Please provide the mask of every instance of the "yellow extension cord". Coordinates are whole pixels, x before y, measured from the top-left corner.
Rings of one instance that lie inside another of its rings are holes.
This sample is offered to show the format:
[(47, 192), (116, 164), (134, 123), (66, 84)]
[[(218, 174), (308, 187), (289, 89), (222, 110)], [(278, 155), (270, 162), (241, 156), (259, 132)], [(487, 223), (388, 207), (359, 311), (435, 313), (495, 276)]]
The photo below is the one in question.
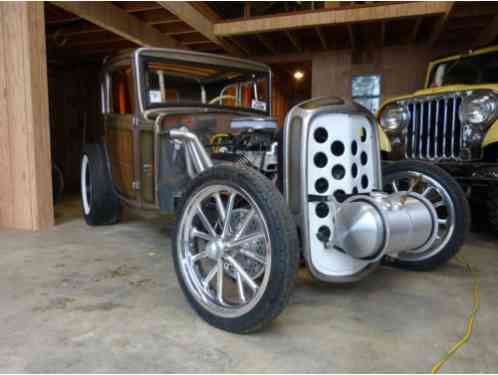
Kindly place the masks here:
[(475, 319), (480, 307), (480, 291), (479, 280), (477, 276), (477, 272), (473, 270), (470, 264), (461, 256), (457, 256), (456, 259), (459, 263), (465, 266), (468, 272), (470, 272), (473, 278), (474, 289), (473, 298), (473, 308), (468, 318), (466, 327), (466, 331), (462, 338), (456, 343), (451, 348), (434, 366), (432, 369), (432, 373), (437, 373), (444, 365), (456, 351), (458, 351), (470, 338), (472, 334)]

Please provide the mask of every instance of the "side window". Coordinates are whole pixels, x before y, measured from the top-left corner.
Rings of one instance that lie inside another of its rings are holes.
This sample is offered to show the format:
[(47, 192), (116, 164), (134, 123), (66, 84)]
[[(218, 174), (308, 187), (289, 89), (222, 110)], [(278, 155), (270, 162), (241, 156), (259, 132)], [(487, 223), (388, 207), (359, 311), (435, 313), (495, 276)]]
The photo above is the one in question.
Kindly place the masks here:
[(352, 77), (352, 100), (365, 107), (373, 113), (375, 114), (378, 110), (380, 105), (380, 97), (381, 93), (380, 82), (381, 78), (380, 75), (358, 75)]
[(110, 74), (111, 82), (111, 112), (117, 114), (130, 114), (134, 112), (133, 84), (131, 68), (129, 67), (123, 67), (112, 71)]

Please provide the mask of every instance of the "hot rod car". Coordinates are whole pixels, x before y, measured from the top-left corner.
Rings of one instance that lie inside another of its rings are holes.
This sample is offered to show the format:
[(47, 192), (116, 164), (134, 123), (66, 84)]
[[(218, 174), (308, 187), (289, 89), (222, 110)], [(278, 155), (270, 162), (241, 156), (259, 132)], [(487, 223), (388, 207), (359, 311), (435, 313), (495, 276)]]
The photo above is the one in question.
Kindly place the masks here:
[[(322, 281), (339, 282), (359, 280), (373, 270), (386, 255), (412, 263), (438, 265), (449, 260), (455, 252), (433, 252), (440, 234), (439, 202), (433, 202), (426, 191), (417, 192), (418, 180), (404, 189), (401, 185), (391, 194), (383, 192), (378, 128), (374, 118), (361, 106), (335, 98), (316, 98), (298, 104), (288, 112), (282, 132), (271, 117), (271, 71), (267, 65), (234, 58), (187, 51), (143, 48), (106, 60), (101, 76), (103, 143), (85, 145), (81, 161), (81, 203), (86, 222), (91, 225), (112, 224), (118, 222), (122, 203), (177, 215), (176, 235), (173, 241), (173, 259), (179, 283), (188, 301), (201, 317), (214, 326), (233, 332), (251, 332), (264, 326), (282, 311), (296, 276), (300, 253), (313, 276)], [(459, 187), (444, 171), (415, 164), (411, 165), (414, 176), (432, 176), (440, 182), (438, 189), (454, 208), (466, 200)]]

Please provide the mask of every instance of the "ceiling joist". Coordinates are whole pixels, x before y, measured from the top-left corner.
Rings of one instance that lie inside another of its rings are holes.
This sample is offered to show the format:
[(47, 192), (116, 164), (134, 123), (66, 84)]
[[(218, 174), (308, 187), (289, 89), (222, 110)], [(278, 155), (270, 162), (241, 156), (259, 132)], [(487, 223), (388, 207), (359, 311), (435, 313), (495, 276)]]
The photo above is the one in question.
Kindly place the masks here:
[(476, 44), (477, 46), (489, 44), (495, 40), (498, 34), (498, 15), (495, 15), (491, 21), (481, 33), (477, 39), (477, 43)]
[(235, 55), (239, 55), (241, 54), (239, 50), (234, 48), (231, 44), (226, 43), (225, 41), (214, 34), (214, 23), (204, 14), (191, 4), (187, 2), (160, 1), (159, 4), (195, 30), (201, 34), (213, 43), (219, 45), (228, 52)]
[(324, 34), (320, 28), (319, 27), (315, 27), (316, 32), (319, 38), (323, 49), (327, 50), (328, 48), (327, 40), (326, 39)]
[(434, 46), (436, 44), (445, 28), (450, 14), (452, 9), (453, 9), (454, 3), (455, 2), (446, 2), (444, 4), (446, 8), (443, 14), (438, 20), (430, 37), (428, 43), (430, 46)]
[(297, 36), (293, 35), (291, 32), (286, 30), (285, 33), (287, 37), (292, 44), (296, 50), (297, 52), (301, 52), (303, 49), (301, 43), (298, 39)]
[(56, 1), (51, 3), (63, 9), (118, 35), (127, 40), (142, 46), (153, 47), (182, 48), (186, 48), (172, 38), (163, 34), (157, 30), (141, 21), (137, 17), (130, 15), (122, 9), (116, 6), (106, 2), (68, 2)]

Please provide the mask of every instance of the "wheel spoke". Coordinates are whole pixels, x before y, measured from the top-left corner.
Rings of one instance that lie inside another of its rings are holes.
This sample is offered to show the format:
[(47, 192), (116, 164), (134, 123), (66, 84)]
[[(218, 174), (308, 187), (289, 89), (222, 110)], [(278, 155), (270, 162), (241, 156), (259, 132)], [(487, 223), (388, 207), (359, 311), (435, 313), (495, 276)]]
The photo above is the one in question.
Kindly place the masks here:
[(242, 254), (249, 258), (250, 258), (262, 264), (265, 264), (266, 262), (265, 258), (264, 257), (260, 255), (245, 249), (241, 249), (240, 252)]
[(223, 261), (220, 257), (220, 259), (218, 259), (217, 268), (217, 297), (219, 302), (223, 304), (223, 280), (224, 276), (223, 269)]
[(443, 200), (439, 200), (441, 201), (438, 201), (434, 203), (433, 202), (433, 207), (436, 208), (442, 207), (446, 205), (445, 204)]
[(219, 192), (218, 192), (214, 194), (214, 196), (216, 203), (217, 210), (222, 222), (224, 222), (226, 214), (224, 205)]
[(236, 194), (237, 193), (232, 193), (229, 198), (225, 217), (224, 225), (222, 233), (222, 238), (226, 238), (227, 233), (228, 235), (230, 220), (231, 220), (231, 216), (235, 200)]
[(427, 187), (426, 187), (422, 193), (423, 196), (427, 196), (431, 191), (435, 191), (435, 188), (433, 186), (429, 186)]
[(242, 235), (245, 231), (249, 223), (252, 219), (255, 214), (256, 213), (254, 209), (251, 209), (246, 215), (244, 218), (244, 220), (237, 234), (235, 235), (234, 240), (238, 240)]
[(226, 246), (229, 249), (241, 246), (248, 242), (254, 241), (256, 240), (265, 238), (265, 237), (264, 233), (260, 232), (255, 233), (236, 240), (227, 243)]
[(209, 234), (213, 237), (217, 237), (217, 235), (215, 231), (205, 214), (199, 204), (197, 207), (197, 213), (203, 224), (206, 230), (208, 230)]
[(206, 288), (217, 273), (218, 269), (217, 265), (216, 265), (212, 267), (212, 268), (206, 276), (202, 281), (203, 286)]
[(207, 257), (208, 256), (208, 252), (207, 251), (203, 251), (191, 256), (191, 261), (194, 263), (198, 261)]
[(257, 284), (254, 281), (247, 273), (243, 268), (233, 257), (229, 256), (226, 257), (227, 260), (236, 270), (249, 287), (255, 292), (258, 288)]
[(446, 226), (447, 224), (447, 219), (438, 219), (438, 224)]
[(207, 233), (201, 231), (194, 227), (193, 227), (190, 233), (190, 236), (191, 238), (196, 237), (203, 239), (207, 241), (211, 241), (216, 239)]
[(246, 298), (244, 290), (244, 288), (241, 275), (238, 271), (236, 275), (238, 289), (240, 298), (243, 303), (247, 302), (246, 301)]

